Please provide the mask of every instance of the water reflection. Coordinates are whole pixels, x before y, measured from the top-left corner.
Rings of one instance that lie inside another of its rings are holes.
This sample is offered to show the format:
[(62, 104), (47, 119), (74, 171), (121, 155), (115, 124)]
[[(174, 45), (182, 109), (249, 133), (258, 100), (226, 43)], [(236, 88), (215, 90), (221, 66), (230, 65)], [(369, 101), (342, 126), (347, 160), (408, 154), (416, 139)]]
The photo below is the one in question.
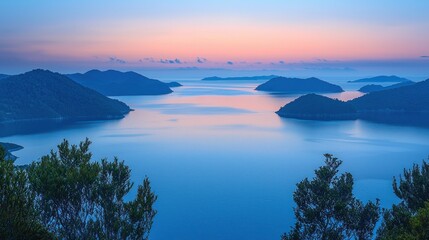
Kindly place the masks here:
[[(351, 172), (356, 180), (355, 193), (364, 200), (380, 198), (383, 207), (388, 207), (397, 200), (390, 189), (392, 176), (400, 174), (404, 167), (408, 167), (426, 157), (429, 152), (429, 129), (379, 124), (360, 120), (321, 122), (280, 118), (273, 112), (298, 96), (292, 95), (274, 96), (253, 90), (257, 83), (204, 83), (196, 82), (175, 90), (173, 94), (161, 96), (136, 96), (119, 98), (136, 110), (120, 120), (80, 123), (75, 123), (63, 128), (48, 129), (49, 131), (0, 138), (0, 141), (13, 142), (22, 145), (24, 149), (15, 153), (19, 158), (17, 164), (28, 163), (47, 153), (65, 137), (75, 143), (88, 136), (94, 143), (91, 149), (95, 159), (117, 156), (131, 167), (133, 180), (138, 183), (142, 181), (145, 175), (149, 176), (160, 199), (156, 206), (159, 212), (155, 220), (151, 237), (157, 239), (277, 239), (282, 232), (287, 231), (293, 222), (292, 195), (296, 183), (306, 177), (312, 177), (313, 170), (324, 162), (322, 154), (329, 152), (344, 160), (343, 171)], [(345, 100), (358, 95), (355, 91), (330, 96)]]

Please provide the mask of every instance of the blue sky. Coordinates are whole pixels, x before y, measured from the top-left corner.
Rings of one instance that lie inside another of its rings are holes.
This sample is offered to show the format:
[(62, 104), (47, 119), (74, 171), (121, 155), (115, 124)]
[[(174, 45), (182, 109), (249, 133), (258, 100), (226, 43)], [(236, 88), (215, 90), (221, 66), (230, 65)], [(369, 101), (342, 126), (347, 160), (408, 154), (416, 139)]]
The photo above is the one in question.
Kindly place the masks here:
[(429, 50), (429, 1), (345, 0), (341, 1), (327, 0), (242, 1), (238, 0), (200, 1), (193, 0), (183, 1), (147, 1), (143, 0), (113, 1), (94, 0), (90, 1), (5, 0), (0, 3), (0, 72), (13, 73), (41, 67), (65, 72), (82, 71), (94, 68), (110, 68), (142, 71), (159, 71), (184, 72), (195, 73), (196, 69), (211, 73), (217, 69), (226, 72), (258, 72), (273, 71), (304, 75), (308, 73), (331, 74), (367, 74), (387, 72), (417, 76), (424, 76), (429, 64)]

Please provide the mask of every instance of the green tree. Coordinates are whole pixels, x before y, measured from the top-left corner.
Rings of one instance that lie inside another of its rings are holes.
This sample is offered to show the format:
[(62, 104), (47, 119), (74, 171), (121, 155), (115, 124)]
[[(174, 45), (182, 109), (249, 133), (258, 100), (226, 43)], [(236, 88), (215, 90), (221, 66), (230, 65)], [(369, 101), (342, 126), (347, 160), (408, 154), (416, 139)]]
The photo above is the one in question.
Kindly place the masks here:
[[(377, 239), (387, 240), (394, 239), (428, 239), (426, 235), (416, 234), (417, 224), (427, 212), (427, 203), (429, 200), (429, 165), (427, 162), (423, 161), (422, 165), (414, 164), (413, 167), (409, 170), (404, 169), (403, 176), (399, 176), (399, 182), (394, 176), (393, 183), (393, 189), (395, 194), (401, 201), (398, 205), (393, 205), (391, 209), (384, 209), (383, 214), (383, 220), (381, 226), (377, 232)], [(428, 227), (428, 225), (421, 224), (419, 225)]]
[(429, 239), (429, 202), (426, 202), (424, 207), (419, 209), (416, 215), (412, 217), (410, 221), (411, 231), (411, 235), (415, 237), (415, 239)]
[(133, 201), (125, 203), (124, 200), (125, 195), (129, 192), (133, 185), (129, 180), (131, 171), (123, 162), (119, 162), (116, 157), (113, 162), (109, 162), (103, 158), (101, 165), (101, 172), (99, 176), (99, 180), (96, 216), (98, 220), (96, 223), (98, 229), (97, 233), (97, 237), (101, 239), (148, 239), (150, 231), (156, 211), (152, 208), (157, 198), (151, 190), (149, 179), (145, 178), (142, 185), (138, 186), (137, 196)]
[(338, 176), (338, 169), (343, 162), (329, 154), (325, 154), (325, 165), (315, 171), (315, 176), (312, 180), (306, 179), (297, 184), (297, 189), (294, 193), (294, 200), (297, 206), (294, 210), (296, 219), (296, 223), (290, 232), (282, 236), (282, 240), (290, 240), (294, 239), (298, 240), (309, 239), (332, 240), (341, 239), (371, 239), (376, 224), (379, 218), (379, 201), (364, 204), (353, 196), (353, 176), (349, 173), (345, 173)]
[(28, 183), (28, 179), (25, 170), (15, 168), (12, 160), (6, 160), (6, 151), (0, 145), (0, 239), (52, 239), (52, 235), (43, 227), (38, 218), (38, 214), (34, 207), (34, 195), (30, 189)]
[(41, 212), (41, 217), (44, 224), (60, 239), (147, 239), (156, 213), (153, 207), (157, 197), (151, 190), (149, 180), (145, 179), (142, 185), (138, 186), (138, 192), (135, 200), (125, 203), (124, 198), (130, 191), (133, 185), (130, 181), (130, 170), (124, 163), (116, 158), (111, 163), (104, 159), (100, 163), (91, 161), (92, 155), (89, 151), (91, 142), (87, 139), (78, 145), (70, 145), (65, 139), (58, 147), (58, 151), (42, 157), (40, 162), (36, 162), (29, 166), (29, 177), (31, 185), (36, 194), (36, 203)]

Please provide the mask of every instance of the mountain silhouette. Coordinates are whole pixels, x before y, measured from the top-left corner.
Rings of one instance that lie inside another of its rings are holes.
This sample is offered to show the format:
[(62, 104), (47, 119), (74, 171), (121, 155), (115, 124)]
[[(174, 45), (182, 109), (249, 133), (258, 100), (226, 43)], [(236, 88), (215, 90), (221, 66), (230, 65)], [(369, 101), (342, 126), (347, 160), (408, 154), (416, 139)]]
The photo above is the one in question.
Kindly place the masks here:
[(392, 82), (406, 82), (410, 81), (410, 80), (393, 75), (391, 76), (378, 76), (369, 78), (357, 79), (359, 80), (347, 81), (350, 83), (369, 82), (377, 83)]
[(254, 89), (260, 91), (265, 91), (283, 93), (328, 93), (343, 92), (343, 90), (340, 86), (332, 84), (314, 77), (312, 78), (303, 79), (297, 78), (292, 78), (278, 77), (270, 80), (258, 86)]
[(37, 69), (23, 74), (8, 77), (0, 81), (0, 122), (7, 122), (21, 120), (64, 119), (86, 119), (84, 120), (121, 118), (130, 111), (129, 107), (120, 101), (111, 99), (95, 91), (82, 86), (63, 75), (46, 70)]
[(173, 92), (167, 84), (158, 80), (150, 79), (137, 73), (131, 71), (129, 72), (123, 72), (112, 70), (103, 71), (97, 70), (92, 70), (83, 74), (79, 73), (66, 75), (71, 78), (71, 79), (84, 86), (90, 88), (108, 96), (140, 95), (158, 95), (167, 94)]

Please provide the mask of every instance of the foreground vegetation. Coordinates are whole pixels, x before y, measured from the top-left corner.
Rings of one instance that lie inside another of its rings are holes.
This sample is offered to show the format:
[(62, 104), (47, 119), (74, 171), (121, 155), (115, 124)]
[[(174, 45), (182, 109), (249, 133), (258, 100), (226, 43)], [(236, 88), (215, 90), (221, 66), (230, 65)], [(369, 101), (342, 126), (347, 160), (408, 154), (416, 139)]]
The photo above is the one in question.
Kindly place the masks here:
[(411, 170), (404, 170), (403, 176), (393, 179), (393, 189), (396, 196), (402, 201), (398, 205), (393, 205), (391, 209), (380, 209), (378, 199), (373, 202), (369, 202), (365, 204), (353, 196), (353, 176), (349, 173), (338, 174), (342, 162), (329, 154), (325, 154), (325, 165), (315, 171), (315, 176), (312, 180), (306, 179), (297, 184), (297, 189), (294, 193), (294, 200), (296, 204), (294, 211), (296, 219), (295, 225), (290, 231), (282, 236), (282, 240), (310, 240), (317, 239), (324, 240), (357, 239), (361, 240), (368, 239), (373, 239), (375, 227), (381, 215), (381, 224), (376, 233), (376, 239), (383, 240), (425, 240), (429, 239), (429, 164), (423, 160), (422, 166), (414, 165)]
[(58, 151), (42, 157), (40, 161), (32, 163), (28, 168), (20, 169), (15, 167), (12, 160), (5, 160), (5, 150), (0, 147), (0, 239), (147, 239), (156, 213), (153, 206), (157, 198), (151, 189), (149, 180), (145, 178), (142, 184), (138, 186), (137, 193), (134, 200), (127, 202), (123, 199), (130, 191), (133, 185), (130, 179), (130, 168), (116, 158), (110, 162), (103, 158), (100, 162), (91, 161), (92, 155), (89, 151), (90, 141), (86, 140), (77, 145), (70, 145), (65, 139), (58, 147)]
[[(131, 171), (124, 163), (116, 158), (112, 161), (92, 161), (92, 155), (89, 151), (90, 141), (86, 140), (77, 145), (70, 145), (65, 139), (58, 147), (57, 151), (45, 156), (25, 168), (14, 166), (13, 160), (6, 158), (6, 152), (0, 145), (0, 239), (148, 239), (156, 211), (153, 207), (157, 197), (152, 191), (147, 177), (138, 187), (136, 197), (130, 201), (123, 200), (132, 188), (133, 184), (130, 180)], [(393, 191), (401, 201), (390, 209), (380, 209), (380, 204), (378, 199), (364, 203), (353, 195), (354, 177), (349, 173), (338, 174), (342, 161), (329, 154), (325, 154), (325, 164), (315, 171), (315, 177), (311, 179), (306, 178), (298, 184), (293, 196), (296, 204), (294, 211), (296, 222), (290, 231), (282, 235), (282, 240), (299, 240), (310, 239), (332, 240), (349, 239), (368, 239), (391, 240), (395, 239), (412, 240), (429, 239), (429, 164), (424, 161), (421, 166), (415, 165), (409, 170), (404, 170), (403, 175), (393, 179)]]

